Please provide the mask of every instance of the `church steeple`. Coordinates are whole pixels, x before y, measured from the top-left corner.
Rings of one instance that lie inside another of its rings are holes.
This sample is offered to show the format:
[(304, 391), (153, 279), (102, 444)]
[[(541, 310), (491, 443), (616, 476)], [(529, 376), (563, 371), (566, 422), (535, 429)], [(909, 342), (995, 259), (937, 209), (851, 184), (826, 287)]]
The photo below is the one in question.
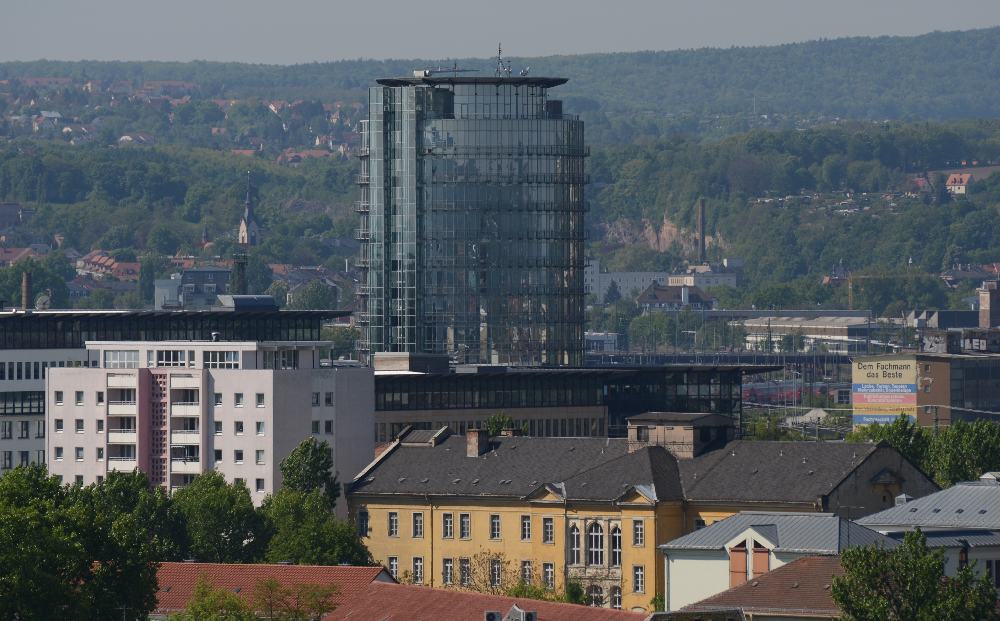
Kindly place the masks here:
[(253, 213), (253, 207), (251, 197), (251, 171), (247, 170), (247, 188), (243, 214), (240, 222), (237, 242), (242, 246), (254, 246), (258, 244), (259, 229)]

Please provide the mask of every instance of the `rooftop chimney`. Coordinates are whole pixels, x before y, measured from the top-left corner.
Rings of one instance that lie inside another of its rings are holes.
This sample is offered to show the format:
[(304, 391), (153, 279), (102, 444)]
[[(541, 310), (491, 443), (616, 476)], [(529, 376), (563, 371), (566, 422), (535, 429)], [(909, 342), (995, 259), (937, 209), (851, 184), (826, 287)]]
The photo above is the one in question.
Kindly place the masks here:
[(22, 308), (26, 311), (30, 309), (31, 293), (31, 273), (27, 271), (22, 272), (21, 289), (21, 294)]
[(489, 445), (489, 437), (488, 432), (484, 429), (469, 428), (466, 433), (467, 441), (467, 457), (478, 457), (485, 453)]
[(698, 259), (699, 263), (704, 263), (706, 260), (706, 243), (705, 220), (705, 198), (700, 198), (698, 203), (697, 212), (698, 246)]

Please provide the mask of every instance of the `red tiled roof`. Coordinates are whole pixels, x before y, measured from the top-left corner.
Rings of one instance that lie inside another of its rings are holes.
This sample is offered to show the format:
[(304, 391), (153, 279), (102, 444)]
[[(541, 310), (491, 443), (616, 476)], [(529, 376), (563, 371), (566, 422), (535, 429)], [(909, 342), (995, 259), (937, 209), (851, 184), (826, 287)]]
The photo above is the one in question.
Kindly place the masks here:
[(338, 591), (332, 600), (338, 606), (357, 598), (362, 591), (375, 580), (393, 581), (383, 567), (291, 565), (163, 562), (157, 573), (159, 588), (154, 614), (165, 615), (183, 610), (192, 596), (200, 576), (204, 575), (214, 587), (236, 592), (244, 599), (252, 599), (255, 586), (263, 580), (274, 579), (283, 585), (300, 584), (336, 585)]
[(326, 621), (463, 621), (483, 619), (485, 611), (498, 611), (505, 615), (515, 604), (524, 610), (537, 612), (539, 621), (636, 621), (646, 618), (646, 613), (634, 613), (617, 610), (466, 592), (458, 590), (373, 582), (362, 592), (324, 617)]
[(832, 577), (844, 575), (839, 556), (805, 556), (743, 584), (685, 607), (681, 612), (704, 612), (721, 609), (741, 609), (745, 612), (759, 615), (780, 613), (831, 619), (839, 618), (841, 612), (831, 596)]

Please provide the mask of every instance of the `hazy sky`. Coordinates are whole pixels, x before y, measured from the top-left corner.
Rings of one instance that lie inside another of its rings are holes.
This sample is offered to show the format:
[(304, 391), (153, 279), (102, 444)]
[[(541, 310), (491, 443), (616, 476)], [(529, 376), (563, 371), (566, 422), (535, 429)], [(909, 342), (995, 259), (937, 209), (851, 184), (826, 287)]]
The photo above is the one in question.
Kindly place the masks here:
[(496, 0), (488, 3), (475, 0), (158, 0), (5, 0), (0, 19), (0, 61), (41, 59), (220, 60), (283, 64), (358, 58), (415, 58), (490, 57), (498, 41), (513, 56), (770, 44), (855, 35), (918, 34), (936, 30), (960, 30), (1000, 25), (1000, 0), (696, 0)]

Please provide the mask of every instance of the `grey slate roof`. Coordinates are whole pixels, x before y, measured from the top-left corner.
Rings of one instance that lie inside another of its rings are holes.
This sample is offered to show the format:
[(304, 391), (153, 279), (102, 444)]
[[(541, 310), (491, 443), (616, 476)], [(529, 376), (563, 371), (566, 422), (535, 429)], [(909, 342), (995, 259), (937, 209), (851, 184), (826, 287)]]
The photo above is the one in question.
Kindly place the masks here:
[(679, 463), (685, 496), (690, 501), (795, 502), (812, 502), (835, 489), (838, 484), (879, 446), (867, 443), (787, 442), (767, 441), (734, 441), (722, 448)]
[[(929, 547), (954, 548), (961, 548), (967, 546), (971, 548), (984, 547), (995, 547), (1000, 546), (1000, 531), (986, 530), (949, 530), (937, 532), (933, 531), (924, 533)], [(890, 535), (893, 539), (901, 541), (905, 533), (897, 532)]]
[(943, 490), (882, 511), (862, 518), (858, 522), (871, 528), (908, 530), (914, 527), (944, 529), (1000, 529), (1000, 485), (990, 482), (963, 482)]
[[(401, 444), (393, 449), (377, 464), (357, 479), (351, 486), (351, 493), (368, 494), (416, 494), (478, 496), (493, 496), (522, 498), (548, 483), (559, 483), (573, 476), (625, 455), (627, 451), (627, 439), (583, 438), (496, 437), (491, 439), (491, 448), (479, 457), (466, 457), (466, 436), (453, 434), (434, 446), (408, 446)], [(573, 489), (585, 489), (581, 481)]]
[(664, 448), (659, 446), (651, 446), (610, 460), (564, 480), (566, 499), (575, 500), (604, 500), (620, 498), (625, 492), (634, 487), (655, 501), (683, 501), (683, 491), (680, 484), (677, 459)]
[(834, 514), (825, 513), (741, 512), (711, 525), (678, 538), (660, 546), (662, 550), (712, 550), (721, 549), (736, 536), (752, 527), (776, 546), (776, 551), (809, 553), (814, 554), (837, 554), (849, 547), (879, 544), (894, 548), (899, 542)]

